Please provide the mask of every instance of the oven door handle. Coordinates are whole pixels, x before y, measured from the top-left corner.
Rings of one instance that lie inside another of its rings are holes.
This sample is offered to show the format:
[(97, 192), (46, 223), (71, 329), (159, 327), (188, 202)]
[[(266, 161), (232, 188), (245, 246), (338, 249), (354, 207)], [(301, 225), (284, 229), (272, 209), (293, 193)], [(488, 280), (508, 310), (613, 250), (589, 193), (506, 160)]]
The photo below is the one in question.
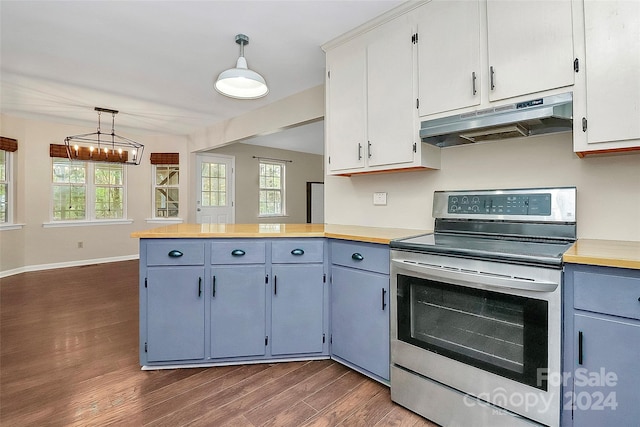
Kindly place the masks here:
[(529, 279), (505, 276), (474, 271), (467, 271), (445, 268), (440, 266), (419, 264), (402, 260), (393, 259), (392, 264), (400, 269), (406, 270), (417, 273), (432, 279), (448, 280), (455, 284), (468, 285), (479, 288), (515, 289), (539, 292), (552, 292), (557, 288), (559, 284), (554, 282), (538, 281)]

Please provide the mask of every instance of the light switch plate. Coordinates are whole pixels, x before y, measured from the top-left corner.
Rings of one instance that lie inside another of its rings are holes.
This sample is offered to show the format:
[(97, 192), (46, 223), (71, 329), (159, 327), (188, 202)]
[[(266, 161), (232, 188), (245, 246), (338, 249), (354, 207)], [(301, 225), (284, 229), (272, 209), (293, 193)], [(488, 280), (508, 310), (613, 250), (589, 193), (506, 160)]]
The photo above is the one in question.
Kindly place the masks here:
[(385, 192), (374, 192), (373, 195), (373, 205), (387, 205), (387, 193)]

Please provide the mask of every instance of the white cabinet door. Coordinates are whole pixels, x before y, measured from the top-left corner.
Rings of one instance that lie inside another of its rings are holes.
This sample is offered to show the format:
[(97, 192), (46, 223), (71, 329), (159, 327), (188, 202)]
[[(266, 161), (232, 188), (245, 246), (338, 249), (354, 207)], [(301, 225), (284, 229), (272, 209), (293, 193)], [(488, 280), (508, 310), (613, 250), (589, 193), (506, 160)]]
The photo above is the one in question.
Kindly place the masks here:
[(376, 30), (372, 41), (367, 47), (368, 97), (368, 134), (366, 154), (367, 166), (393, 165), (413, 162), (415, 154), (412, 146), (417, 138), (417, 113), (416, 96), (414, 88), (414, 62), (413, 58), (414, 46), (412, 42), (413, 28), (407, 21), (407, 17), (403, 16), (388, 23)]
[(584, 4), (585, 34), (586, 111), (587, 125), (587, 144), (595, 144), (612, 141), (637, 140), (631, 145), (640, 146), (640, 1), (602, 1), (586, 0)]
[(573, 60), (572, 6), (570, 0), (515, 1), (509, 0), (487, 0), (488, 66), (489, 101), (493, 101), (572, 85), (574, 81)]
[(326, 132), (328, 163), (329, 172), (363, 168), (365, 164), (366, 127), (367, 123), (366, 108), (366, 48), (360, 40), (355, 39), (333, 49), (327, 53), (327, 67), (329, 74), (327, 81), (327, 123)]
[(434, 0), (420, 7), (416, 12), (416, 18), (418, 22), (418, 45), (419, 95), (420, 102), (419, 111), (421, 116), (479, 105), (481, 101), (480, 36), (479, 0)]

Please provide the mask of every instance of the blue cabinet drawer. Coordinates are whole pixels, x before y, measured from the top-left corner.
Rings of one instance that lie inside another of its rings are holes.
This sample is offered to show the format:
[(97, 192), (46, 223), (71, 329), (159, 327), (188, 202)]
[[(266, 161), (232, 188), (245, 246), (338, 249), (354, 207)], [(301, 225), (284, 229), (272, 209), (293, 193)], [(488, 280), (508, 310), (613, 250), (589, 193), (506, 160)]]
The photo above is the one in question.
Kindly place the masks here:
[(263, 241), (236, 239), (232, 239), (227, 241), (216, 241), (211, 244), (212, 251), (211, 254), (211, 263), (220, 265), (223, 264), (260, 264), (265, 263), (266, 258), (265, 254), (266, 243)]
[(151, 241), (147, 243), (146, 260), (146, 264), (149, 266), (174, 265), (204, 265), (205, 258), (204, 251), (204, 242), (187, 242), (179, 240), (172, 240), (170, 241)]
[(322, 263), (324, 256), (324, 239), (287, 239), (283, 240), (274, 240), (272, 243), (272, 263)]
[(389, 274), (390, 253), (388, 245), (361, 243), (338, 241), (331, 241), (331, 263), (333, 264), (356, 268), (385, 274)]
[(575, 271), (573, 279), (575, 284), (574, 295), (574, 308), (586, 310), (634, 319), (640, 319), (640, 272), (638, 277), (632, 277), (614, 274), (616, 272), (610, 270), (612, 274)]

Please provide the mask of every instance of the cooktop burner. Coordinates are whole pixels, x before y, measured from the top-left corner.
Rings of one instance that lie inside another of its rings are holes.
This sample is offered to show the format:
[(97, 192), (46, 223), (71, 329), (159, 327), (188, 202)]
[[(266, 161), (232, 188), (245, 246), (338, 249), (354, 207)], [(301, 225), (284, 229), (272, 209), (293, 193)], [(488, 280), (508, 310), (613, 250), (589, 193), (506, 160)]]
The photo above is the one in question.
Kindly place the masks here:
[(456, 235), (441, 233), (433, 233), (415, 237), (392, 241), (389, 246), (394, 249), (402, 249), (426, 253), (445, 254), (455, 256), (471, 257), (481, 259), (508, 261), (519, 261), (523, 263), (530, 263), (554, 265), (561, 265), (564, 252), (570, 248), (573, 242), (553, 242), (531, 241), (506, 238), (495, 238), (464, 235)]

